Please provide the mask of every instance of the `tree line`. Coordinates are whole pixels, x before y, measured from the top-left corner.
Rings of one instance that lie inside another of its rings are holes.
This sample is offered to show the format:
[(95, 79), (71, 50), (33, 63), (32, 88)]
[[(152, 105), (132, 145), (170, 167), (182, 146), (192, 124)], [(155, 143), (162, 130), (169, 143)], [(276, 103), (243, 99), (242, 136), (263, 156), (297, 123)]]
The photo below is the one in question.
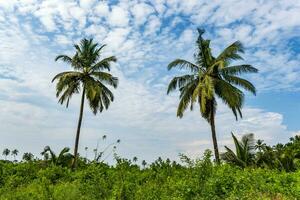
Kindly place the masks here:
[[(288, 172), (293, 172), (300, 169), (300, 136), (296, 136), (289, 139), (291, 140), (285, 144), (278, 143), (278, 144), (272, 146), (268, 145), (262, 140), (254, 140), (254, 134), (245, 134), (239, 141), (232, 132), (232, 137), (234, 144), (234, 149), (225, 146), (226, 151), (220, 154), (220, 159), (226, 163), (242, 168), (262, 168), (271, 169)], [(40, 154), (43, 158), (38, 158), (29, 152), (25, 152), (22, 157), (22, 162), (36, 162), (46, 166), (58, 166), (71, 168), (73, 163), (74, 157), (70, 152), (70, 148), (66, 147), (56, 153), (47, 145)], [(89, 159), (87, 155), (78, 155), (78, 161), (82, 167), (83, 166), (93, 163), (104, 163), (110, 157), (117, 161), (119, 158), (116, 151), (117, 147), (121, 140), (105, 145), (102, 149), (98, 146), (93, 150), (94, 154), (94, 159)], [(6, 160), (9, 155), (13, 156), (14, 160), (14, 163), (17, 163), (16, 157), (19, 152), (17, 149), (11, 151), (5, 147), (3, 154)], [(180, 154), (180, 158), (184, 160), (186, 163), (190, 163), (191, 159), (184, 154)], [(136, 164), (140, 160), (135, 156), (129, 161)], [(145, 160), (141, 160), (140, 164), (144, 169), (148, 164)], [(85, 152), (89, 149), (85, 146)], [(158, 157), (158, 161), (162, 161), (162, 159)], [(171, 162), (168, 158), (166, 162)]]

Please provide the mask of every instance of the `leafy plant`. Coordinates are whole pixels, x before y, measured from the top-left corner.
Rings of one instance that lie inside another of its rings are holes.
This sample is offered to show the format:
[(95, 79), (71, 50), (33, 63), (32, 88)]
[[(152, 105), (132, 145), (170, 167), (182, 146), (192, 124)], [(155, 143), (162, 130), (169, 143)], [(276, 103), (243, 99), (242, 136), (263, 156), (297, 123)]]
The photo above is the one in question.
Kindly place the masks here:
[(225, 161), (229, 163), (231, 163), (244, 168), (244, 167), (253, 165), (255, 162), (255, 145), (254, 134), (247, 134), (242, 136), (241, 140), (240, 142), (232, 132), (232, 137), (234, 142), (235, 148), (235, 152), (226, 146), (225, 145), (226, 152), (221, 154), (221, 158)]
[(22, 159), (25, 161), (29, 162), (33, 161), (34, 157), (34, 155), (32, 153), (28, 152), (27, 152), (23, 154)]
[(70, 149), (67, 147), (63, 148), (57, 156), (48, 145), (47, 147), (46, 145), (43, 152), (41, 152), (41, 155), (49, 155), (50, 153), (50, 158), (47, 159), (48, 162), (49, 160), (51, 164), (58, 166), (70, 166), (74, 157), (70, 152), (69, 154)]

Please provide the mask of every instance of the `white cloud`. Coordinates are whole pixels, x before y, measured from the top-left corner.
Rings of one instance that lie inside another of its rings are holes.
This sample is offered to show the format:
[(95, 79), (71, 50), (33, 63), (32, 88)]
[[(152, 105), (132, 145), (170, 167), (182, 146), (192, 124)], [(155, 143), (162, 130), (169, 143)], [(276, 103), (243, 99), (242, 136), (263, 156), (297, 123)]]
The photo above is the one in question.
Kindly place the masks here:
[(85, 10), (79, 7), (72, 7), (70, 10), (70, 14), (78, 21), (79, 25), (79, 27), (77, 28), (81, 29), (85, 27), (86, 23), (86, 14)]
[(93, 25), (91, 25), (85, 29), (85, 31), (86, 35), (99, 36), (101, 37), (96, 40), (101, 41), (103, 40), (103, 39), (107, 34), (107, 29), (106, 31), (105, 27), (97, 25), (91, 24)]
[(61, 45), (68, 45), (72, 44), (72, 42), (69, 38), (64, 35), (57, 35), (56, 38), (56, 42)]
[(154, 0), (151, 2), (153, 2), (152, 4), (154, 7), (156, 11), (157, 12), (158, 12), (160, 16), (162, 16), (167, 8), (166, 9), (165, 0)]
[(128, 11), (119, 6), (113, 6), (111, 11), (108, 17), (108, 22), (109, 20), (110, 25), (114, 26), (125, 27), (128, 25), (129, 21), (129, 16)]
[(148, 19), (145, 30), (145, 35), (148, 35), (156, 33), (160, 28), (161, 24), (161, 23), (160, 19), (156, 16), (155, 15), (151, 15)]
[(56, 25), (53, 19), (54, 18), (52, 18), (49, 16), (44, 16), (40, 18), (41, 23), (44, 25), (48, 32), (49, 31), (54, 31), (56, 29)]
[(103, 1), (99, 2), (95, 8), (95, 14), (100, 17), (107, 17), (109, 14), (109, 6), (105, 3), (107, 2), (101, 2)]
[[(120, 79), (120, 87), (114, 92), (116, 99), (109, 110), (95, 117), (91, 113), (87, 104), (84, 119), (81, 146), (93, 146), (97, 138), (104, 133), (108, 133), (113, 138), (121, 138), (124, 142), (120, 150), (127, 157), (136, 154), (140, 157), (151, 159), (163, 154), (174, 159), (180, 151), (193, 155), (198, 155), (206, 148), (211, 148), (209, 126), (199, 115), (196, 110), (192, 113), (188, 112), (182, 120), (175, 117), (178, 95), (166, 96), (165, 92), (167, 83), (174, 74), (173, 72), (166, 74), (166, 64), (177, 57), (192, 60), (195, 47), (196, 26), (208, 27), (211, 32), (207, 32), (205, 36), (212, 38), (212, 48), (218, 50), (236, 40), (241, 40), (247, 48), (245, 60), (260, 69), (260, 74), (250, 77), (261, 92), (282, 89), (297, 90), (299, 86), (299, 54), (286, 46), (289, 40), (297, 35), (299, 28), (299, 3), (292, 1), (277, 2), (271, 1), (262, 3), (258, 1), (213, 1), (209, 2), (199, 1), (159, 0), (151, 1), (122, 1), (115, 5), (110, 4), (106, 1), (83, 0), (79, 1), (68, 0), (64, 1), (50, 0), (39, 2), (32, 0), (23, 1), (0, 1), (0, 49), (4, 49), (0, 54), (0, 100), (2, 105), (0, 115), (0, 129), (5, 131), (0, 136), (5, 139), (0, 146), (18, 146), (24, 150), (38, 153), (44, 145), (49, 144), (59, 148), (73, 145), (73, 134), (76, 127), (79, 99), (74, 97), (68, 110), (56, 103), (54, 86), (50, 81), (54, 74), (67, 69), (68, 66), (53, 62), (54, 57), (58, 54), (74, 52), (71, 43), (78, 41), (83, 37), (94, 37), (97, 42), (108, 44), (103, 55), (117, 55), (119, 64), (113, 66), (113, 71)], [(247, 107), (243, 110), (244, 119), (236, 123), (230, 111), (220, 104), (217, 119), (217, 128), (220, 147), (231, 142), (230, 134), (231, 130), (238, 134), (253, 132), (256, 136), (270, 143), (285, 141), (294, 133), (283, 122), (283, 114), (261, 109)], [(22, 142), (16, 144), (16, 137)], [(40, 21), (42, 26), (35, 22)]]
[(8, 1), (2, 0), (4, 1), (0, 1), (0, 9), (2, 7), (3, 8), (10, 11), (14, 11), (13, 10), (17, 2), (16, 0), (12, 0)]
[(131, 9), (131, 11), (134, 17), (134, 20), (137, 25), (141, 25), (145, 23), (147, 19), (147, 18), (150, 14), (154, 12), (154, 10), (150, 5), (143, 3), (138, 3), (140, 4), (135, 4)]
[(80, 5), (83, 9), (88, 10), (91, 8), (96, 1), (94, 0), (80, 0)]

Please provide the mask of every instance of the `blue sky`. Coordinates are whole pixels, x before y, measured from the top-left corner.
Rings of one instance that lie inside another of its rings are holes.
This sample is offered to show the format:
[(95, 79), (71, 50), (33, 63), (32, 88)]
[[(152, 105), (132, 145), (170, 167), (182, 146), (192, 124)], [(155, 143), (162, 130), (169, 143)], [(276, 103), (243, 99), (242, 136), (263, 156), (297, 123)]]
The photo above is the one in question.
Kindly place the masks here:
[(221, 49), (239, 39), (246, 48), (244, 62), (251, 64), (260, 70), (259, 74), (247, 76), (257, 87), (259, 93), (255, 97), (247, 94), (246, 102), (243, 110), (244, 118), (236, 122), (230, 111), (220, 101), (217, 114), (217, 129), (220, 148), (232, 144), (230, 136), (231, 130), (239, 135), (251, 132), (258, 138), (263, 139), (269, 144), (288, 141), (290, 137), (299, 133), (300, 127), (297, 119), (300, 111), (299, 93), (300, 85), (300, 20), (300, 2), (289, 0), (281, 1), (241, 0), (237, 1), (163, 0), (141, 1), (137, 0), (107, 1), (85, 0), (9, 0), (0, 0), (0, 137), (0, 148), (18, 148), (21, 152), (30, 151), (38, 155), (46, 144), (57, 150), (66, 146), (73, 147), (79, 108), (79, 98), (74, 96), (68, 109), (58, 104), (55, 95), (55, 85), (51, 83), (52, 77), (58, 72), (69, 69), (68, 65), (53, 62), (57, 54), (72, 54), (73, 49), (72, 45), (84, 37), (93, 37), (97, 42), (108, 45), (103, 56), (116, 55), (119, 61), (112, 66), (112, 71), (120, 80), (120, 86), (115, 92), (115, 100), (109, 110), (94, 116), (86, 105), (80, 145), (80, 151), (85, 154), (84, 147), (89, 147), (90, 158), (98, 140), (105, 133), (108, 137), (107, 143), (120, 138), (122, 142), (118, 149), (119, 155), (131, 158), (136, 155), (141, 159), (152, 160), (160, 156), (164, 158), (178, 159), (178, 153), (184, 153), (191, 156), (201, 156), (203, 150), (212, 147), (209, 127), (197, 111), (187, 112), (183, 119), (176, 118), (176, 109), (178, 101), (178, 93), (166, 96), (166, 88), (169, 81), (177, 72), (167, 72), (166, 65), (177, 57), (193, 61), (193, 56), (197, 34), (196, 27), (206, 28), (205, 37), (212, 40), (211, 45), (215, 54), (219, 53)]

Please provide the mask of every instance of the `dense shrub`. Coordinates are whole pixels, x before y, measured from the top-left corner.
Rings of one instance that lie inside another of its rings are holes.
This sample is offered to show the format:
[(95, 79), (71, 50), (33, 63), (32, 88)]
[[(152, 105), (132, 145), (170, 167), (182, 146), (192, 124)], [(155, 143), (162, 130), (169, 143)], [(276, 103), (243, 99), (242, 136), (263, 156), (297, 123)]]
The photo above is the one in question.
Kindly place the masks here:
[(101, 163), (91, 163), (83, 165), (75, 171), (59, 166), (50, 165), (46, 166), (39, 161), (24, 163), (19, 163), (1, 162), (0, 167), (1, 178), (0, 179), (0, 199), (18, 199), (23, 200), (52, 199), (59, 200), (78, 199), (82, 200), (103, 199), (136, 199), (141, 200), (145, 199), (149, 200), (164, 199), (205, 199), (209, 200), (218, 199), (300, 199), (300, 171), (288, 173), (286, 172), (267, 169), (253, 168), (246, 168), (244, 169), (226, 164), (218, 166), (213, 164), (210, 159), (210, 154), (208, 151), (202, 160), (193, 161), (183, 156), (186, 164), (180, 165), (177, 163), (166, 160), (159, 159), (153, 163), (147, 168), (142, 168), (128, 160), (118, 158), (116, 165), (112, 166)]

